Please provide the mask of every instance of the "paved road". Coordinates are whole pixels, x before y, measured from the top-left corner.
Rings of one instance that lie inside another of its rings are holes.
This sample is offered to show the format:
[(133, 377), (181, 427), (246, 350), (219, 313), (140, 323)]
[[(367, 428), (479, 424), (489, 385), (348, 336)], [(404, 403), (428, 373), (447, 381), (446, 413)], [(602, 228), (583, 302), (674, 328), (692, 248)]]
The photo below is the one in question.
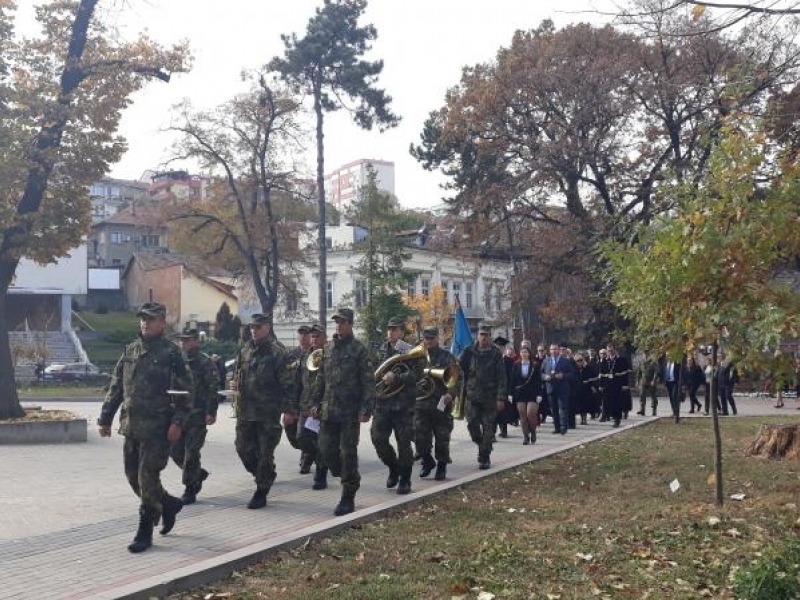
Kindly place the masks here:
[[(403, 497), (384, 487), (386, 469), (378, 460), (369, 440), (368, 424), (361, 431), (360, 460), (363, 479), (355, 513), (339, 519), (331, 514), (341, 492), (335, 479), (327, 491), (311, 491), (311, 476), (297, 473), (298, 452), (283, 441), (277, 451), (278, 476), (266, 509), (251, 512), (245, 506), (253, 490), (252, 479), (241, 466), (233, 448), (234, 424), (228, 404), (221, 405), (218, 423), (210, 429), (202, 461), (211, 474), (196, 504), (185, 508), (170, 536), (156, 536), (154, 548), (136, 557), (125, 550), (137, 526), (137, 503), (122, 473), (122, 438), (116, 434), (110, 439), (101, 439), (91, 425), (88, 442), (76, 445), (0, 446), (0, 577), (3, 599), (58, 599), (147, 598), (206, 582), (279, 547), (374, 515), (408, 501), (412, 501), (649, 421), (633, 415), (618, 430), (594, 421), (563, 436), (551, 434), (546, 424), (536, 445), (522, 447), (520, 429), (509, 427), (510, 437), (496, 444), (491, 471), (477, 471), (475, 446), (469, 440), (464, 422), (457, 422), (453, 438), (453, 461), (445, 483), (419, 479), (415, 467), (412, 494)], [(784, 414), (788, 417), (800, 417), (793, 400), (782, 410), (773, 409), (773, 399), (740, 399), (740, 414)], [(99, 403), (49, 401), (45, 406), (70, 410), (94, 423), (99, 412)], [(179, 470), (171, 464), (164, 473), (164, 486), (178, 495), (182, 490)]]

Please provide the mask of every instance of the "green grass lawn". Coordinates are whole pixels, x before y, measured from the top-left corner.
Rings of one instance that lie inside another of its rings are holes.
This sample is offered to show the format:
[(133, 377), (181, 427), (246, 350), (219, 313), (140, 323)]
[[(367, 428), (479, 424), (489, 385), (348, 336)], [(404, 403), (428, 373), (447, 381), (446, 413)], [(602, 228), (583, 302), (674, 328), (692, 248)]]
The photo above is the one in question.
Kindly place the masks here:
[(103, 314), (85, 311), (79, 313), (80, 317), (95, 330), (94, 334), (86, 330), (81, 322), (73, 317), (72, 327), (78, 332), (82, 344), (92, 363), (98, 366), (103, 372), (110, 372), (114, 367), (120, 356), (125, 345), (131, 342), (139, 332), (139, 320), (132, 312), (110, 312)]
[[(734, 580), (751, 571), (766, 585), (798, 586), (797, 560), (788, 547), (800, 531), (800, 463), (793, 461), (769, 461), (744, 456), (743, 449), (766, 419), (735, 418), (723, 421), (725, 506), (719, 508), (713, 502), (713, 443), (709, 420), (685, 420), (678, 426), (665, 419), (471, 484), (337, 535), (315, 539), (297, 549), (280, 552), (262, 564), (244, 570), (212, 586), (172, 596), (173, 600), (198, 600), (205, 597), (251, 600), (257, 598), (319, 600), (462, 599), (489, 598), (522, 600), (659, 599), (735, 599)], [(759, 571), (772, 557), (784, 557), (779, 569)], [(797, 597), (779, 595), (773, 587), (766, 595), (746, 597), (768, 600)], [(681, 488), (673, 494), (668, 484), (678, 478)], [(743, 502), (727, 499), (734, 493), (744, 493)]]

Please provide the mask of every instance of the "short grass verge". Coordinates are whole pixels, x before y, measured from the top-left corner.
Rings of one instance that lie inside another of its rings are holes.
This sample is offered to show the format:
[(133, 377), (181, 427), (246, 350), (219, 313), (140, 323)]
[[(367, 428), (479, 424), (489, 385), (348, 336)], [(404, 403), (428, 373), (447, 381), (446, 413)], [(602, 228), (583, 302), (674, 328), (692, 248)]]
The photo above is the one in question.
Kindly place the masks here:
[[(787, 550), (800, 530), (800, 463), (789, 461), (768, 461), (743, 456), (742, 450), (762, 422), (779, 422), (775, 419), (737, 418), (723, 421), (725, 507), (713, 504), (713, 444), (709, 420), (686, 420), (677, 427), (666, 419), (494, 476), (334, 536), (310, 540), (299, 549), (283, 552), (212, 586), (172, 596), (172, 600), (226, 599), (383, 600), (476, 598), (565, 600), (608, 599), (736, 599), (735, 582), (750, 570), (756, 573), (770, 556), (795, 556)], [(789, 585), (797, 584), (797, 563), (789, 559), (779, 572)], [(677, 478), (681, 488), (671, 493), (669, 484)], [(742, 501), (730, 500), (732, 494), (745, 494)]]

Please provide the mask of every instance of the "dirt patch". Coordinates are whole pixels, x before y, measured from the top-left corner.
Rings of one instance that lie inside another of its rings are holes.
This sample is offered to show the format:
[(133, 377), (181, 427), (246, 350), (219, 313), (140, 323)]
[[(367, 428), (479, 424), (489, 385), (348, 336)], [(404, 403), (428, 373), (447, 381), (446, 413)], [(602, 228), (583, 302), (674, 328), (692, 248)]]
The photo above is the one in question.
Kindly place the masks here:
[(13, 419), (0, 419), (0, 422), (35, 422), (58, 421), (68, 421), (77, 420), (81, 418), (73, 413), (62, 410), (53, 410), (31, 409), (25, 408), (25, 416)]

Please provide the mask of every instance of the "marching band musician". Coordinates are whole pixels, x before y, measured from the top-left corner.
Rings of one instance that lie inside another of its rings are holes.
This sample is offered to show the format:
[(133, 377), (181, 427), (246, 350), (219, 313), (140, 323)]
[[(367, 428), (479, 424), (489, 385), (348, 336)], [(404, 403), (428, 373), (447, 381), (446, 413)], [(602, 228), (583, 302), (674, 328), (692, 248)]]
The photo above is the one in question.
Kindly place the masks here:
[[(416, 398), (414, 414), (414, 427), (416, 447), (421, 457), (420, 477), (427, 477), (435, 465), (436, 469), (434, 480), (441, 481), (446, 478), (447, 465), (450, 461), (450, 441), (453, 425), (452, 406), (458, 392), (458, 381), (460, 377), (451, 378), (448, 386), (444, 381), (433, 377), (428, 377), (432, 389), (430, 394)], [(423, 343), (427, 349), (430, 369), (447, 369), (458, 365), (456, 358), (447, 350), (439, 346), (439, 329), (430, 325), (423, 330)]]
[[(386, 390), (402, 386), (399, 392), (389, 397), (378, 397), (371, 429), (371, 438), (378, 456), (390, 470), (386, 482), (387, 489), (397, 487), (397, 494), (408, 494), (411, 490), (411, 474), (413, 463), (414, 410), (416, 395), (416, 385), (423, 375), (423, 359), (412, 359), (403, 363), (407, 367), (401, 375), (391, 370), (383, 375), (381, 382)], [(406, 319), (401, 317), (392, 317), (387, 324), (387, 341), (379, 348), (378, 361), (380, 365), (391, 357), (400, 354), (407, 354), (410, 347), (402, 340), (406, 327)], [(389, 439), (394, 432), (397, 445), (397, 452), (392, 446)]]
[[(311, 344), (310, 334), (311, 330), (310, 326), (306, 324), (302, 324), (297, 328), (298, 340), (298, 346), (287, 352), (286, 361), (296, 380), (300, 374), (300, 360), (307, 352)], [(292, 447), (301, 451), (300, 466), (300, 474), (309, 474), (313, 462), (313, 456), (310, 456), (303, 452), (298, 441), (298, 437), (300, 429), (303, 425), (299, 420), (283, 423), (286, 437)]]
[(304, 457), (308, 457), (315, 466), (315, 471), (312, 489), (319, 490), (327, 488), (327, 474), (328, 470), (321, 456), (318, 443), (318, 430), (306, 426), (312, 405), (311, 395), (316, 377), (318, 373), (318, 368), (309, 368), (308, 361), (310, 356), (317, 350), (320, 355), (325, 343), (325, 330), (320, 323), (316, 322), (311, 324), (309, 328), (310, 345), (301, 356), (297, 378), (299, 414), (297, 428), (297, 442), (302, 452)]

